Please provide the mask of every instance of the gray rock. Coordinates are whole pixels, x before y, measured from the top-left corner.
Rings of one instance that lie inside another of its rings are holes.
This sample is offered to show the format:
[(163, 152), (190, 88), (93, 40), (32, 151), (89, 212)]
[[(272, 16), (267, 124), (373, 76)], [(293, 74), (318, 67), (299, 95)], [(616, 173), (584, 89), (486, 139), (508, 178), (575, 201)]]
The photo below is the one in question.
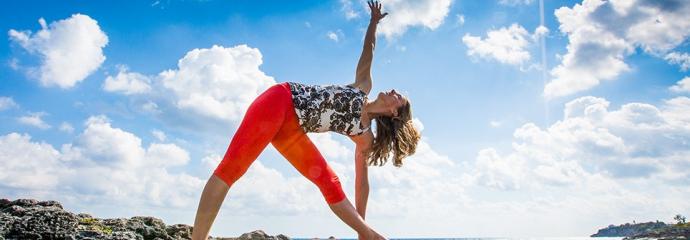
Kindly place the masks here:
[[(74, 214), (64, 210), (62, 205), (56, 201), (40, 201), (32, 199), (19, 199), (12, 201), (5, 199), (0, 199), (0, 240), (31, 239), (47, 239), (126, 240), (168, 240), (191, 239), (193, 226), (182, 224), (167, 225), (159, 218), (144, 216), (136, 216), (129, 219), (124, 218), (104, 219), (96, 218), (87, 213)], [(215, 238), (211, 237), (208, 239), (223, 240), (291, 240), (285, 235), (270, 236), (261, 230), (243, 234), (238, 238)]]

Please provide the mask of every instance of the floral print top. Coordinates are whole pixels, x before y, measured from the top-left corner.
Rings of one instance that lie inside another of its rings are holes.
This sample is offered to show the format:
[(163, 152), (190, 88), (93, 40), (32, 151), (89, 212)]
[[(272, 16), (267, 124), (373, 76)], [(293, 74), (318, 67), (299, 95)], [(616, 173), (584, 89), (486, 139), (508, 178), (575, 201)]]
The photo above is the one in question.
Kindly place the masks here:
[(293, 104), (299, 120), (300, 125), (305, 132), (323, 132), (332, 131), (349, 136), (362, 134), (367, 131), (369, 127), (363, 128), (360, 119), (363, 104), (367, 97), (365, 92), (355, 87), (344, 85), (310, 85), (292, 82), (288, 82), (292, 94)]

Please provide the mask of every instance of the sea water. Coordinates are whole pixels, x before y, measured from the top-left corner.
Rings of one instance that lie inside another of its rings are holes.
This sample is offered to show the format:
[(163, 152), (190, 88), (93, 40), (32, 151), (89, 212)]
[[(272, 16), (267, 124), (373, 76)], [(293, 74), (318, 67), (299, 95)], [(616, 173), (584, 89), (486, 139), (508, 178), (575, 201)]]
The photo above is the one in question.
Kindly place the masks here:
[[(537, 237), (533, 238), (527, 237), (479, 237), (475, 238), (389, 238), (389, 240), (620, 240), (624, 237), (550, 237), (546, 238), (542, 237)], [(311, 240), (314, 238), (291, 238), (297, 240)], [(357, 239), (342, 238), (338, 240), (355, 240)]]

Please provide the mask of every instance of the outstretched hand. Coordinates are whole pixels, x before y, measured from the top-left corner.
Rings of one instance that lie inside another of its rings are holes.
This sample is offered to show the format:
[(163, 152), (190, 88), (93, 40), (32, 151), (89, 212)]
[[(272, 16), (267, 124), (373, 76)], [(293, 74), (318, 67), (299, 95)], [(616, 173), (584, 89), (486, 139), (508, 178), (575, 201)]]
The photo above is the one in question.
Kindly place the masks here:
[(389, 14), (387, 13), (381, 13), (381, 8), (382, 6), (380, 2), (378, 1), (369, 0), (367, 3), (371, 11), (371, 21), (377, 23), (386, 16)]

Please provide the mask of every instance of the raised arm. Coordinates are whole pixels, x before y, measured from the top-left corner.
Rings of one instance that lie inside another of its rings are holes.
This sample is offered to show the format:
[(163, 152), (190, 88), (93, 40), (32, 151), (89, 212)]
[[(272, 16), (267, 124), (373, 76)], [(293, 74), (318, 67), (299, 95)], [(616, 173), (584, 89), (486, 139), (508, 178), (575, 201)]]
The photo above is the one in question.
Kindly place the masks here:
[(377, 1), (368, 1), (368, 5), (371, 11), (371, 17), (364, 40), (363, 49), (357, 66), (354, 86), (359, 88), (368, 94), (372, 87), (371, 66), (373, 59), (373, 53), (375, 48), (376, 38), (376, 29), (380, 20), (385, 17), (388, 13), (381, 13), (381, 4)]

